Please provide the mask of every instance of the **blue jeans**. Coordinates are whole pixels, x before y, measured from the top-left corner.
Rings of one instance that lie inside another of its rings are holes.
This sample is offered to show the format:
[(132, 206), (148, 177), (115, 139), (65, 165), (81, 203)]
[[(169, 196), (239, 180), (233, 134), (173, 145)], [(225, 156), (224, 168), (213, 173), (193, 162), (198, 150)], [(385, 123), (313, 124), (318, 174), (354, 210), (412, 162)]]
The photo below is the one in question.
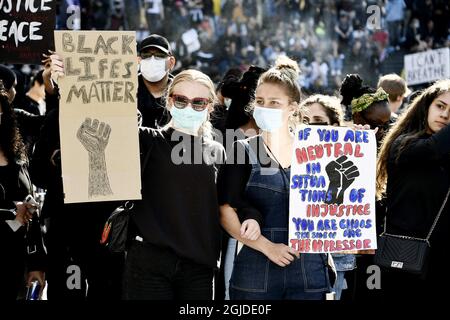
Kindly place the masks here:
[(145, 243), (137, 241), (132, 241), (126, 260), (124, 280), (124, 286), (123, 299), (129, 300), (212, 300), (212, 292), (213, 269), (196, 263), (178, 256), (169, 249), (158, 247), (149, 243)]
[(355, 255), (351, 254), (340, 254), (336, 253), (332, 254), (334, 262), (336, 267), (337, 273), (337, 277), (332, 290), (336, 293), (336, 300), (340, 300), (342, 294), (342, 290), (347, 289), (347, 284), (345, 278), (345, 272), (353, 270), (356, 268), (356, 259)]
[[(318, 254), (301, 254), (299, 259), (295, 260), (285, 267), (281, 267), (272, 262), (263, 254), (246, 246), (244, 246), (235, 258), (233, 272), (230, 281), (230, 300), (323, 300), (327, 291), (329, 290), (329, 281), (325, 266), (326, 262), (326, 255)], [(282, 235), (285, 231), (278, 232), (275, 230), (271, 230), (272, 236), (271, 238), (267, 231), (263, 231), (264, 236), (276, 242), (276, 233)]]
[(230, 300), (229, 289), (229, 282), (232, 274), (235, 257), (236, 248), (237, 244), (237, 240), (233, 238), (230, 237), (228, 242), (227, 249), (225, 257), (224, 271), (225, 291), (225, 300)]

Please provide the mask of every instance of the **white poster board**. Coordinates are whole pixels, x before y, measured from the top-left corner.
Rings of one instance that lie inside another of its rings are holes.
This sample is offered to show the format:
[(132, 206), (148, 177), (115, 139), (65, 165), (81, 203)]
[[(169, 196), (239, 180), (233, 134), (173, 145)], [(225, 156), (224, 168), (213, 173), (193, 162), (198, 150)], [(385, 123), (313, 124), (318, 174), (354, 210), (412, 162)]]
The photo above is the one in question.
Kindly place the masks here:
[(408, 85), (413, 85), (432, 82), (443, 79), (450, 78), (450, 48), (443, 48), (441, 49), (431, 50), (414, 54), (405, 55), (404, 59), (405, 69), (405, 79)]
[(56, 52), (61, 55), (64, 61), (65, 76), (58, 80), (60, 91), (60, 130), (62, 165), (63, 185), (65, 196), (65, 203), (119, 200), (141, 199), (141, 188), (136, 95), (137, 89), (137, 75), (136, 42), (135, 32), (105, 31), (55, 31)]
[(196, 30), (195, 29), (191, 29), (182, 34), (182, 40), (185, 45), (187, 49), (189, 54), (193, 52), (197, 51), (200, 49), (201, 45), (198, 38), (198, 34)]
[(305, 253), (346, 252), (359, 252), (376, 249), (375, 198), (376, 190), (375, 186), (376, 172), (376, 146), (375, 133), (371, 130), (354, 130), (350, 128), (326, 126), (303, 126), (296, 134), (292, 159), (290, 189), (289, 245), (295, 249)]

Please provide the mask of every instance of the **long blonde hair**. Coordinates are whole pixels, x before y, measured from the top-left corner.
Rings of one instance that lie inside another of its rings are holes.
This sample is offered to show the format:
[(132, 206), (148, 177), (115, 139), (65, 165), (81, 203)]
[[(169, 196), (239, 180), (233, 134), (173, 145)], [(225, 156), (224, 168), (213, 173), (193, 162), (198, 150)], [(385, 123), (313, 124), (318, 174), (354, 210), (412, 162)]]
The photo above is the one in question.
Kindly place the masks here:
[[(212, 125), (210, 121), (210, 115), (214, 108), (214, 104), (218, 101), (216, 93), (214, 84), (210, 78), (205, 74), (197, 70), (192, 69), (188, 69), (181, 72), (174, 77), (168, 88), (166, 96), (166, 108), (169, 109), (168, 103), (169, 99), (168, 99), (173, 93), (174, 89), (176, 85), (182, 82), (195, 82), (200, 84), (206, 87), (209, 91), (210, 105), (208, 112), (207, 122), (206, 120), (200, 128), (198, 133), (206, 139), (213, 140), (213, 129)], [(171, 121), (167, 126), (165, 127), (171, 126)]]
[(386, 189), (386, 185), (388, 177), (387, 166), (389, 156), (393, 143), (399, 136), (404, 135), (405, 137), (402, 141), (395, 156), (395, 161), (398, 161), (399, 157), (404, 150), (415, 140), (426, 133), (429, 128), (427, 123), (428, 115), (428, 111), (431, 104), (438, 96), (450, 91), (450, 79), (438, 81), (434, 84), (426, 89), (415, 98), (405, 113), (400, 116), (398, 120), (385, 137), (382, 142), (377, 163), (377, 196), (379, 199), (383, 197)]

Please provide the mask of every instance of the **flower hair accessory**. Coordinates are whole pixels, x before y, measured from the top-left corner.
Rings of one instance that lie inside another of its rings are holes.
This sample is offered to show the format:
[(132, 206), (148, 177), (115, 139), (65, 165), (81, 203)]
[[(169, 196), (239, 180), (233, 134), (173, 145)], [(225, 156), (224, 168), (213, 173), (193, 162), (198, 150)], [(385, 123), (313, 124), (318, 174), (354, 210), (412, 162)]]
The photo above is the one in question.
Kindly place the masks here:
[(351, 101), (352, 113), (353, 114), (361, 112), (366, 109), (375, 102), (386, 100), (388, 98), (388, 94), (381, 88), (380, 88), (374, 93), (367, 93), (358, 98), (356, 98)]

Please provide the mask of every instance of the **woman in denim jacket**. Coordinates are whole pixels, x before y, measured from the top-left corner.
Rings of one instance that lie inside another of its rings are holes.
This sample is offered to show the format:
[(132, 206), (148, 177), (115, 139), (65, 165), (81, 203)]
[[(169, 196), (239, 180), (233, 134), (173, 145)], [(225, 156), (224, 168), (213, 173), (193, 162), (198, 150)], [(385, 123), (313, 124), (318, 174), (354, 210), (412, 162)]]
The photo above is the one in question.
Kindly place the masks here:
[(230, 155), (219, 177), (219, 196), (221, 217), (221, 224), (230, 235), (244, 244), (235, 261), (230, 283), (230, 299), (235, 300), (254, 299), (275, 300), (282, 299), (303, 300), (322, 300), (329, 289), (329, 282), (327, 272), (327, 260), (325, 254), (302, 254), (288, 246), (288, 234), (290, 169), (293, 144), (292, 130), (300, 121), (295, 117), (299, 115), (300, 89), (297, 82), (298, 72), (298, 64), (286, 57), (280, 57), (274, 66), (260, 77), (255, 95), (253, 116), (262, 133), (258, 136), (236, 142), (234, 146), (234, 155)]

